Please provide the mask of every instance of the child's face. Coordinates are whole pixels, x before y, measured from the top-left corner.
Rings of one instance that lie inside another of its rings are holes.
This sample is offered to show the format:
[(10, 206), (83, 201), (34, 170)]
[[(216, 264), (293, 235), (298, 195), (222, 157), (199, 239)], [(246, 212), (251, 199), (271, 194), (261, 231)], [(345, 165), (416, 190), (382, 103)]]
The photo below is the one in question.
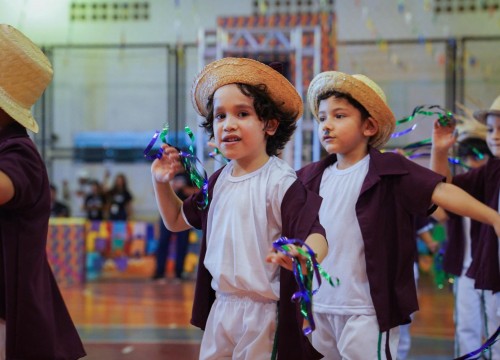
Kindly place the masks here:
[(318, 112), (319, 126), (319, 137), (322, 144), (326, 151), (330, 154), (334, 153), (342, 155), (348, 155), (352, 153), (366, 152), (369, 139), (369, 137), (375, 134), (376, 130), (370, 130), (370, 125), (373, 125), (371, 118), (363, 121), (360, 111), (347, 100), (343, 98), (337, 98), (332, 96), (324, 100), (320, 100)]
[(486, 119), (486, 124), (488, 128), (487, 137), (486, 141), (491, 152), (495, 157), (500, 158), (500, 116), (496, 115), (488, 115)]
[(247, 96), (242, 93), (236, 84), (230, 84), (221, 87), (215, 91), (213, 100), (214, 116), (213, 129), (214, 127), (214, 138), (217, 146), (224, 156), (229, 159), (239, 162), (241, 161), (252, 162), (256, 159), (263, 158), (267, 158), (266, 149), (266, 135), (273, 135), (277, 126), (277, 121), (271, 121), (272, 128), (264, 130), (264, 124), (259, 118), (255, 110), (254, 105), (253, 98)]

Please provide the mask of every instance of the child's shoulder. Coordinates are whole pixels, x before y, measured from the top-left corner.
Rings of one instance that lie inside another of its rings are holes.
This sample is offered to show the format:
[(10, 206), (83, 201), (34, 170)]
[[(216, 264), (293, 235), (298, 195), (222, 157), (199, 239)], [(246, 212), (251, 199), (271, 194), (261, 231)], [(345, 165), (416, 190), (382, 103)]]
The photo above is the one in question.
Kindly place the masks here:
[(322, 171), (326, 168), (331, 165), (335, 162), (337, 158), (335, 154), (331, 154), (325, 158), (315, 162), (306, 165), (297, 171), (299, 178), (307, 177), (313, 174), (315, 174)]
[(370, 151), (371, 161), (380, 167), (378, 168), (382, 167), (388, 169), (396, 170), (407, 169), (407, 167), (417, 163), (410, 160), (404, 156), (400, 154), (390, 151), (386, 151), (382, 152), (378, 151)]
[(273, 183), (278, 185), (286, 183), (290, 183), (296, 180), (297, 176), (293, 168), (285, 161), (281, 159), (276, 157), (271, 157), (270, 162), (267, 174), (270, 183)]

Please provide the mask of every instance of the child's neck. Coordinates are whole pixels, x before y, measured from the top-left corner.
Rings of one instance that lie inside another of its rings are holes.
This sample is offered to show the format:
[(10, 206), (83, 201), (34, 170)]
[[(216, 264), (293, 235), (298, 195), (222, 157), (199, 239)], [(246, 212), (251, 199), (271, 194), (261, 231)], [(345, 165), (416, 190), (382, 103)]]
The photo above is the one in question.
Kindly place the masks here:
[(346, 169), (354, 165), (363, 159), (368, 154), (368, 150), (367, 148), (362, 151), (353, 152), (346, 154), (337, 154), (337, 168), (340, 170)]
[(235, 177), (239, 177), (253, 172), (259, 169), (267, 163), (270, 157), (266, 152), (264, 155), (257, 158), (249, 159), (242, 159), (234, 160), (232, 173), (231, 175)]

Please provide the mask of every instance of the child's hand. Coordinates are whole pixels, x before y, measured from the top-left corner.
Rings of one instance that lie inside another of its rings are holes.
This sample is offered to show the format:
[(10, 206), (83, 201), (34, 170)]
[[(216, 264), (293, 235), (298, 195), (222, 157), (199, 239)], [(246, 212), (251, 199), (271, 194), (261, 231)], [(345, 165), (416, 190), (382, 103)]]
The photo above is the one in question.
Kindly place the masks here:
[[(274, 250), (268, 254), (266, 258), (266, 262), (278, 264), (280, 266), (288, 270), (293, 271), (293, 259), (281, 252), (278, 252)], [(289, 253), (296, 258), (300, 259), (301, 265), (302, 270), (303, 268), (303, 273), (307, 273), (306, 262), (306, 258), (297, 251), (295, 245), (286, 245), (289, 246)]]
[(161, 146), (163, 150), (162, 157), (159, 159), (155, 159), (151, 166), (151, 172), (154, 180), (159, 183), (167, 183), (174, 178), (177, 173), (184, 171), (183, 165), (180, 160), (180, 156), (179, 151), (175, 148), (171, 146), (165, 144)]
[(441, 150), (446, 151), (452, 147), (456, 140), (455, 127), (455, 122), (448, 122), (447, 125), (441, 125), (440, 119), (436, 119), (434, 123), (432, 138), (432, 146), (437, 150)]

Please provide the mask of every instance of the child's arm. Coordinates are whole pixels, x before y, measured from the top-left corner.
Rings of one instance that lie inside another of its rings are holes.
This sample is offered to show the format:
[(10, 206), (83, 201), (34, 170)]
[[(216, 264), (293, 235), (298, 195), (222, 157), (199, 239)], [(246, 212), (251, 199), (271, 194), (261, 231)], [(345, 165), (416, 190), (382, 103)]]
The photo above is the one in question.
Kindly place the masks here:
[(438, 222), (442, 224), (447, 223), (445, 222), (449, 220), (449, 217), (445, 210), (443, 208), (439, 207), (437, 207), (437, 208), (431, 215), (432, 219), (433, 218)]
[(14, 195), (14, 188), (13, 184), (11, 180), (4, 172), (0, 171), (0, 205), (2, 205), (6, 203), (12, 199)]
[(434, 190), (432, 197), (433, 203), (449, 211), (462, 216), (469, 217), (480, 222), (493, 226), (498, 237), (500, 237), (500, 214), (493, 209), (480, 202), (463, 190), (453, 184), (443, 183), (439, 183)]
[(441, 125), (437, 119), (434, 123), (432, 138), (431, 161), (431, 169), (441, 175), (445, 176), (448, 182), (451, 182), (451, 172), (448, 163), (448, 156), (449, 150), (455, 142), (456, 138), (454, 133), (455, 125), (451, 123), (445, 126)]
[(320, 264), (326, 256), (328, 251), (328, 244), (326, 238), (322, 235), (317, 233), (313, 233), (308, 236), (305, 242), (313, 251), (316, 255), (316, 259)]
[(162, 158), (154, 160), (151, 166), (152, 180), (157, 203), (162, 219), (166, 226), (170, 231), (177, 232), (189, 229), (190, 227), (185, 221), (181, 213), (183, 201), (176, 195), (171, 186), (170, 182), (176, 174), (184, 170), (181, 163), (178, 151), (174, 148), (167, 145), (162, 145), (163, 151)]

